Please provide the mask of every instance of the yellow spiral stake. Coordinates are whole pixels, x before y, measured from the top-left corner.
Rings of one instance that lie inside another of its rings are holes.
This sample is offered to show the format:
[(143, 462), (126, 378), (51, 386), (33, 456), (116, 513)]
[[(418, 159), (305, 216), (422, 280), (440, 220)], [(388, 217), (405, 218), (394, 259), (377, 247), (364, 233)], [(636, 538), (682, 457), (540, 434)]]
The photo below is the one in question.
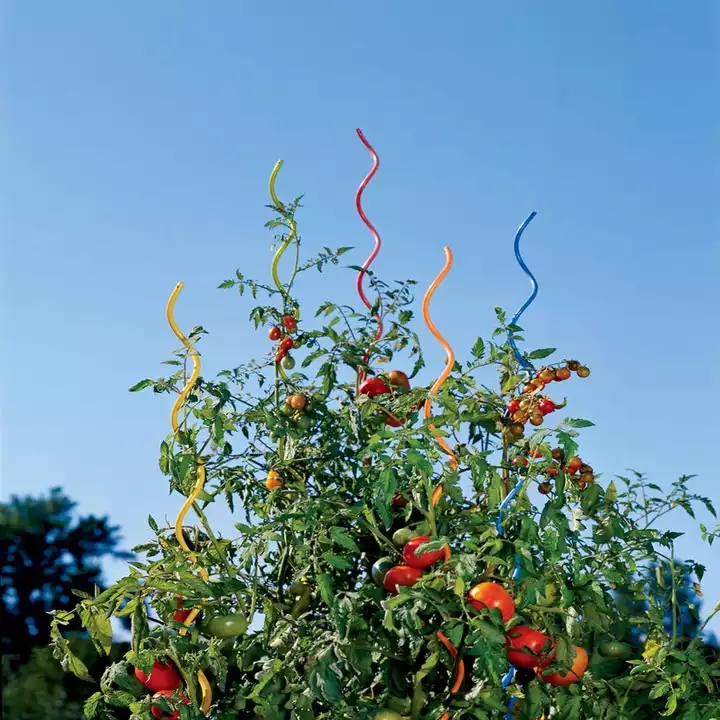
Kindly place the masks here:
[[(289, 234), (281, 244), (274, 256), (271, 265), (271, 273), (273, 281), (289, 307), (293, 306), (292, 300), (279, 278), (278, 273), (278, 266), (282, 256), (289, 246), (296, 238), (296, 223), (292, 218), (288, 218), (291, 229)], [(275, 184), (277, 176), (284, 162), (282, 159), (277, 161), (271, 173), (269, 181), (269, 193), (274, 204), (281, 212), (285, 213), (286, 209), (284, 204), (278, 199), (275, 189)], [(294, 306), (294, 313), (296, 320), (299, 319), (299, 308)], [(288, 284), (291, 285), (295, 275), (295, 269)]]
[[(176, 285), (167, 303), (166, 314), (167, 320), (172, 330), (191, 356), (193, 364), (193, 370), (190, 377), (175, 402), (171, 411), (171, 425), (174, 433), (178, 432), (179, 426), (178, 415), (180, 410), (198, 379), (200, 372), (200, 358), (198, 352), (188, 338), (182, 333), (174, 319), (174, 307), (178, 297), (184, 285), (181, 281)], [(199, 462), (197, 469), (197, 480), (192, 492), (183, 505), (176, 519), (175, 526), (175, 536), (182, 550), (188, 554), (192, 563), (197, 565), (197, 557), (191, 550), (186, 541), (182, 530), (185, 517), (203, 489), (206, 476), (205, 467)], [(206, 675), (202, 670), (198, 670), (197, 677), (202, 692), (201, 711), (207, 715), (212, 704), (212, 689)], [(187, 634), (189, 626), (193, 623), (201, 610), (200, 606), (193, 609), (184, 622), (185, 627), (180, 631), (181, 636)], [(205, 581), (210, 578), (205, 568), (199, 568), (200, 577)]]
[[(453, 262), (453, 256), (449, 247), (444, 248), (446, 260), (444, 267), (432, 283), (425, 294), (422, 307), (423, 318), (430, 331), (443, 348), (447, 354), (447, 362), (443, 371), (433, 385), (430, 391), (431, 396), (435, 395), (451, 373), (455, 363), (455, 356), (453, 350), (437, 329), (430, 316), (429, 309), (431, 299), (434, 293), (451, 269)], [(458, 466), (458, 461), (452, 449), (444, 438), (436, 437), (436, 441), (449, 456), (452, 469), (456, 470)], [(432, 396), (426, 400), (424, 407), (424, 415), (426, 419), (431, 417)], [(438, 502), (442, 493), (442, 488), (440, 484), (433, 494), (433, 505)], [(435, 429), (435, 425), (429, 424), (431, 430)]]

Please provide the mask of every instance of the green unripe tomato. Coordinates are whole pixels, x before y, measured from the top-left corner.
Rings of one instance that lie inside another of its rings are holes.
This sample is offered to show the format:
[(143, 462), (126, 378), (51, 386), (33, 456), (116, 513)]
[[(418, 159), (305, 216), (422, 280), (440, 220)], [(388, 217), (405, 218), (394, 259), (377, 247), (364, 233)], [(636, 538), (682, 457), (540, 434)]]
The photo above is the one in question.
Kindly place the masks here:
[(279, 421), (277, 417), (275, 415), (272, 415), (268, 416), (266, 421), (266, 425), (268, 428), (273, 429), (277, 426)]
[(221, 638), (232, 638), (244, 634), (248, 627), (248, 622), (246, 617), (241, 614), (237, 613), (228, 615), (219, 615), (211, 618), (203, 627), (206, 633), (214, 637)]
[(294, 358), (290, 355), (286, 355), (281, 361), (281, 365), (284, 369), (288, 370), (292, 370), (295, 366), (296, 362)]
[(411, 539), (418, 534), (410, 528), (404, 527), (406, 528), (401, 528), (396, 531), (395, 532), (392, 537), (393, 543), (398, 547), (403, 547)]
[(312, 426), (312, 420), (306, 415), (302, 415), (297, 418), (296, 423), (299, 429), (305, 431), (309, 430)]
[(374, 581), (379, 587), (383, 587), (384, 578), (388, 570), (396, 564), (390, 557), (382, 557), (374, 563), (371, 570), (371, 574)]
[(384, 709), (379, 712), (374, 716), (373, 720), (404, 720), (403, 716), (396, 712), (388, 709)]
[(280, 411), (283, 415), (287, 417), (291, 417), (296, 411), (285, 401), (280, 407)]
[(632, 651), (630, 647), (624, 643), (612, 640), (601, 643), (598, 648), (598, 651), (601, 656), (610, 659), (614, 659), (623, 660), (627, 659), (632, 655)]

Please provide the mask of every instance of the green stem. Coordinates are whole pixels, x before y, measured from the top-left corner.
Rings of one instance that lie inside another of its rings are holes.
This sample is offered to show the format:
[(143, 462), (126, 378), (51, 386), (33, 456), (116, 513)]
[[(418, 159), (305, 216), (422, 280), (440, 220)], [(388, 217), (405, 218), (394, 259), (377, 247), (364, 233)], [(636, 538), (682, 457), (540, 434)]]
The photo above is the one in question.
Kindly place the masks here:
[(360, 526), (370, 531), (381, 546), (386, 545), (395, 553), (399, 553), (398, 548), (393, 544), (391, 540), (381, 533), (369, 523), (363, 519), (359, 517), (358, 522)]

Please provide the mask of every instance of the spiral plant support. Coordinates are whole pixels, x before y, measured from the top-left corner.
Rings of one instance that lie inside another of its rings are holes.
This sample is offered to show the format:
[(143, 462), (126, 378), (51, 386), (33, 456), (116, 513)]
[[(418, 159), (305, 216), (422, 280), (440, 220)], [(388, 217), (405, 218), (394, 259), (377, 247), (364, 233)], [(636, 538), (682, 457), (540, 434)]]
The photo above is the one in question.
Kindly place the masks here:
[[(180, 426), (178, 416), (200, 374), (200, 357), (194, 346), (179, 328), (174, 318), (174, 310), (175, 304), (184, 284), (181, 282), (176, 285), (167, 303), (166, 314), (167, 320), (173, 332), (180, 341), (191, 358), (193, 367), (190, 377), (176, 399), (171, 411), (171, 425), (174, 435), (178, 432)], [(204, 487), (206, 474), (202, 461), (198, 458), (196, 470), (196, 481), (195, 486), (183, 505), (176, 519), (175, 526), (175, 536), (181, 548), (188, 556), (193, 566), (198, 563), (197, 557), (188, 545), (183, 532), (183, 524), (186, 516), (198, 498)], [(201, 708), (202, 712), (207, 715), (212, 704), (212, 689), (207, 677), (202, 670), (198, 670), (197, 677), (202, 693)], [(181, 636), (187, 634), (189, 628), (195, 621), (202, 608), (200, 606), (193, 609), (183, 623), (184, 627), (180, 631)], [(199, 571), (201, 579), (205, 581), (209, 580), (208, 572), (200, 566)]]
[[(513, 328), (517, 323), (522, 315), (534, 301), (537, 296), (539, 287), (536, 279), (524, 261), (520, 252), (520, 241), (524, 231), (535, 217), (537, 213), (533, 210), (519, 227), (515, 235), (513, 245), (515, 257), (521, 268), (530, 279), (532, 288), (531, 294), (511, 319), (508, 340), (517, 361), (530, 377), (535, 371), (534, 366), (519, 350), (515, 342)], [(520, 477), (514, 486), (501, 503), (496, 524), (497, 535), (502, 537), (504, 533), (503, 522), (505, 513), (524, 486), (525, 479)], [(512, 664), (500, 683), (503, 689), (507, 688), (514, 679), (516, 669)], [(516, 581), (520, 579), (521, 573), (520, 558), (516, 555), (512, 579)], [(512, 711), (518, 699), (514, 695), (509, 702), (505, 720), (512, 720)]]
[[(358, 273), (356, 287), (359, 297), (368, 310), (372, 310), (373, 305), (366, 296), (363, 285), (365, 276), (380, 251), (382, 242), (379, 234), (364, 212), (362, 205), (362, 196), (365, 189), (376, 173), (379, 167), (379, 157), (374, 149), (367, 140), (361, 130), (356, 129), (358, 136), (370, 153), (373, 160), (371, 169), (359, 186), (355, 198), (357, 211), (361, 219), (371, 233), (374, 239), (374, 248)], [(374, 316), (377, 321), (377, 327), (373, 342), (377, 343), (383, 335), (383, 327), (381, 307)], [(366, 371), (361, 367), (358, 373), (358, 383), (362, 382)], [(369, 359), (371, 349), (367, 348), (362, 362), (366, 364)]]
[[(429, 396), (424, 404), (424, 416), (427, 421), (431, 417), (432, 397), (436, 395), (451, 373), (455, 363), (455, 355), (453, 349), (439, 332), (432, 320), (429, 312), (430, 302), (435, 292), (450, 271), (453, 263), (453, 256), (450, 248), (445, 246), (445, 264), (441, 271), (428, 288), (423, 299), (422, 312), (424, 320), (431, 333), (446, 352), (447, 356), (446, 366), (429, 391)], [(464, 662), (455, 647), (443, 633), (438, 631), (436, 635), (438, 639), (446, 648), (455, 662), (454, 679), (450, 691), (451, 696), (456, 694), (461, 686), (465, 675), (465, 669)], [(457, 471), (458, 463), (456, 455), (446, 440), (436, 435), (435, 440), (440, 447), (449, 457), (450, 464), (453, 471)], [(439, 502), (443, 494), (443, 486), (440, 482), (432, 493), (431, 504), (435, 507)], [(446, 711), (440, 720), (448, 720), (449, 715)], [(435, 425), (428, 423), (428, 427), (431, 431), (435, 429)], [(446, 546), (446, 559), (449, 559), (449, 550)]]

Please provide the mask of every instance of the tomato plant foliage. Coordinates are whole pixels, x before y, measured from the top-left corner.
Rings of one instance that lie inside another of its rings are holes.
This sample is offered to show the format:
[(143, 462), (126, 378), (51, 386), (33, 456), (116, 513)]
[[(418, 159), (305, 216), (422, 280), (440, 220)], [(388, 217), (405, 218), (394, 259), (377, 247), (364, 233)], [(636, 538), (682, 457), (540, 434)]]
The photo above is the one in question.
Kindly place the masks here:
[[(419, 410), (430, 391), (413, 380), (425, 366), (431, 379), (440, 374), (444, 357), (436, 345), (423, 353), (414, 328), (415, 282), (386, 283), (367, 274), (386, 333), (376, 342), (373, 314), (325, 301), (313, 315), (294, 301), (292, 281), (284, 290), (248, 279), (240, 272), (220, 285), (256, 301), (249, 319), (268, 341), (266, 356), (197, 380), (186, 401), (179, 430), (161, 441), (159, 464), (178, 500), (191, 495), (201, 465), (207, 480), (182, 530), (190, 554), (179, 546), (174, 528), (148, 518), (152, 536), (124, 578), (96, 596), (82, 594), (77, 609), (53, 614), (54, 651), (67, 670), (88, 677), (63, 630), (76, 613), (101, 651), (106, 651), (110, 615), (132, 617), (132, 647), (125, 658), (111, 667), (85, 705), (86, 717), (152, 718), (153, 692), (137, 684), (159, 661), (177, 669), (182, 685), (180, 699), (155, 701), (155, 714), (174, 712), (182, 719), (256, 717), (272, 720), (373, 717), (380, 711), (416, 719), (504, 717), (510, 697), (517, 697), (512, 713), (517, 718), (720, 718), (720, 661), (699, 633), (683, 638), (679, 622), (666, 623), (667, 612), (680, 619), (678, 584), (688, 571), (701, 583), (704, 568), (691, 562), (677, 572), (672, 545), (678, 536), (657, 521), (702, 503), (714, 514), (710, 501), (691, 492), (689, 477), (662, 489), (639, 474), (608, 480), (600, 472), (601, 458), (581, 458), (579, 432), (592, 424), (563, 409), (557, 396), (538, 413), (526, 399), (552, 392), (553, 382), (531, 386), (505, 338), (517, 332), (498, 308), (498, 329), (473, 343), (468, 360), (458, 360), (434, 401), (429, 422)], [(532, 656), (506, 688), (508, 632), (523, 625), (552, 640), (552, 655), (536, 676)], [(382, 578), (392, 565), (403, 565), (403, 550), (392, 537), (427, 539), (413, 545), (428, 562), (408, 574), (417, 580), (387, 593)], [(184, 348), (167, 361), (173, 375), (140, 381), (132, 390), (151, 388), (172, 402), (188, 380), (189, 354)], [(499, 610), (468, 602), (468, 592), (479, 583), (496, 583), (510, 593), (516, 611), (505, 625)], [(294, 279), (335, 266), (350, 248), (327, 249), (304, 263), (296, 255)], [(225, 502), (234, 511), (237, 537), (223, 537), (212, 529), (205, 511), (209, 504)], [(590, 664), (577, 682), (560, 687), (543, 681), (540, 675), (567, 674), (578, 648), (586, 650)], [(268, 224), (286, 241), (299, 204), (297, 200)], [(387, 392), (358, 394), (357, 374), (385, 377)], [(543, 379), (564, 381), (579, 361), (543, 365)], [(498, 532), (498, 506), (518, 481), (523, 483)], [(213, 702), (203, 710), (198, 670), (208, 679)], [(437, 442), (439, 436), (450, 442), (459, 462), (455, 471)], [(410, 380), (395, 385), (381, 369), (401, 369)], [(202, 613), (184, 632), (185, 611), (201, 606)], [(527, 358), (547, 362), (554, 350), (528, 352)], [(196, 326), (188, 338), (197, 346), (206, 330)], [(464, 675), (456, 693), (449, 692), (462, 662)], [(703, 539), (712, 543), (718, 533), (703, 526)], [(296, 360), (280, 364), (278, 348)], [(455, 659), (437, 632), (459, 651)], [(440, 483), (443, 495), (436, 504), (431, 498)]]

